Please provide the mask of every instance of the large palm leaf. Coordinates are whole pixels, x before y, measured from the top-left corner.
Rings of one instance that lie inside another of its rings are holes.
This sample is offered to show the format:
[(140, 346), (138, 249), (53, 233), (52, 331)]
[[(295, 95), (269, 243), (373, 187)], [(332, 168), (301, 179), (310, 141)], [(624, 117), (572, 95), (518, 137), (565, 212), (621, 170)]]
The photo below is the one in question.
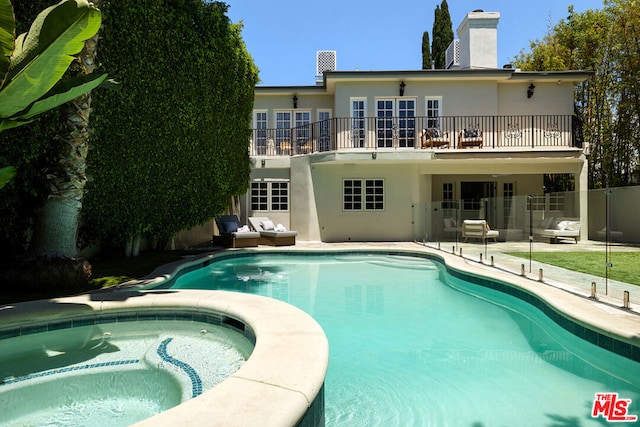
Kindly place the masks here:
[(2, 87), (4, 80), (9, 68), (10, 60), (14, 48), (15, 30), (15, 23), (12, 6), (9, 0), (0, 0), (0, 87)]
[[(100, 85), (105, 78), (104, 75), (91, 75), (76, 89), (52, 89), (61, 78), (77, 54), (83, 47), (84, 41), (94, 35), (100, 27), (101, 17), (100, 11), (84, 0), (65, 0), (40, 13), (33, 23), (28, 33), (20, 35), (16, 40), (15, 47), (9, 63), (8, 72), (0, 91), (0, 129), (22, 124), (38, 112), (44, 111), (44, 107), (52, 108), (76, 97), (80, 94)], [(0, 21), (7, 16), (6, 4), (9, 0), (0, 0)], [(9, 39), (0, 32), (0, 48), (4, 49)], [(50, 95), (54, 95), (53, 99), (45, 101)]]

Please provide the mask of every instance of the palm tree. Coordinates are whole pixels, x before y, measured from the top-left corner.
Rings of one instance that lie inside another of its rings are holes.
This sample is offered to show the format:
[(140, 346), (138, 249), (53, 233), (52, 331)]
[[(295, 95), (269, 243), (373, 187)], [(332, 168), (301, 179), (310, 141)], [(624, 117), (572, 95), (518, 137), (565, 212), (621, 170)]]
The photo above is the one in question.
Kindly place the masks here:
[[(80, 213), (87, 180), (86, 171), (86, 161), (89, 145), (89, 119), (91, 112), (91, 91), (87, 91), (63, 106), (66, 131), (53, 137), (59, 142), (58, 161), (47, 170), (45, 178), (49, 188), (49, 195), (36, 221), (33, 238), (29, 251), (32, 258), (44, 257), (51, 258), (61, 257), (73, 259), (78, 256), (77, 241)], [(83, 48), (69, 68), (70, 74), (74, 77), (93, 74), (97, 61), (98, 32), (84, 42)], [(93, 6), (98, 7), (99, 1), (93, 0)]]
[[(106, 74), (94, 73), (97, 33), (101, 24), (101, 12), (86, 0), (65, 0), (46, 9), (37, 16), (27, 33), (15, 37), (15, 20), (10, 0), (0, 0), (0, 131), (29, 123), (35, 116), (72, 100), (66, 107), (67, 133), (57, 138), (67, 149), (61, 152), (59, 163), (48, 172), (52, 192), (42, 211), (44, 220), (38, 223), (31, 252), (37, 262), (16, 269), (7, 275), (16, 283), (39, 283), (45, 278), (58, 277), (61, 284), (72, 285), (86, 283), (91, 272), (86, 262), (75, 262), (77, 225), (85, 181), (85, 160), (88, 148), (88, 121), (91, 108), (90, 90), (106, 82)], [(0, 186), (16, 172), (12, 167), (0, 169)], [(46, 262), (52, 258), (56, 261), (51, 264), (61, 274), (51, 274)], [(62, 78), (70, 66), (72, 78)]]

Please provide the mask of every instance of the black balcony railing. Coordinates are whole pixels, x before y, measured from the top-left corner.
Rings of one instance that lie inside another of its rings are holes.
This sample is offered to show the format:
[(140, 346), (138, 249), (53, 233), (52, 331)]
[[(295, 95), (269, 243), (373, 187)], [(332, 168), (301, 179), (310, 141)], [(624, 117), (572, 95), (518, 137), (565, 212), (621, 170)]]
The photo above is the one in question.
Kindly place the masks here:
[(582, 147), (575, 116), (567, 115), (537, 115), (533, 116), (468, 116), (335, 118), (292, 128), (273, 128), (253, 129), (250, 151), (250, 155), (285, 156), (318, 152), (344, 150), (418, 149), (425, 148), (454, 149), (470, 148), (489, 149), (507, 148), (512, 149), (532, 149), (546, 147)]

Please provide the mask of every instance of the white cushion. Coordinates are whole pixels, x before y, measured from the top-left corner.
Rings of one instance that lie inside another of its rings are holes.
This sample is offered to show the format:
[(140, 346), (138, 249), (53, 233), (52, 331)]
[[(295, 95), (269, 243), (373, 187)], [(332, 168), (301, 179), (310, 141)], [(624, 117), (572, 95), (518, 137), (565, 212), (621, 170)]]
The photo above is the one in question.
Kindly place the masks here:
[(574, 221), (567, 221), (567, 225), (566, 230), (575, 231), (580, 231), (580, 222)]
[(569, 222), (567, 221), (560, 221), (556, 226), (555, 228), (558, 230), (564, 230), (568, 228)]
[(275, 230), (275, 227), (272, 221), (270, 220), (264, 220), (266, 221), (261, 221), (260, 224), (263, 229), (263, 230), (267, 231), (271, 230)]

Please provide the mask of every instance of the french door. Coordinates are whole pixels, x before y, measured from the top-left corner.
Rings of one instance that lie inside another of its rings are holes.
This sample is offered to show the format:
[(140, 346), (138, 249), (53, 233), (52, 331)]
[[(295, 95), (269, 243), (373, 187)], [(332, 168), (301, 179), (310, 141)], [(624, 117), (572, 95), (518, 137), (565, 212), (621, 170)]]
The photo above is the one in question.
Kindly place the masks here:
[(416, 100), (408, 98), (382, 98), (376, 100), (376, 126), (377, 148), (411, 147), (415, 147), (415, 134)]

